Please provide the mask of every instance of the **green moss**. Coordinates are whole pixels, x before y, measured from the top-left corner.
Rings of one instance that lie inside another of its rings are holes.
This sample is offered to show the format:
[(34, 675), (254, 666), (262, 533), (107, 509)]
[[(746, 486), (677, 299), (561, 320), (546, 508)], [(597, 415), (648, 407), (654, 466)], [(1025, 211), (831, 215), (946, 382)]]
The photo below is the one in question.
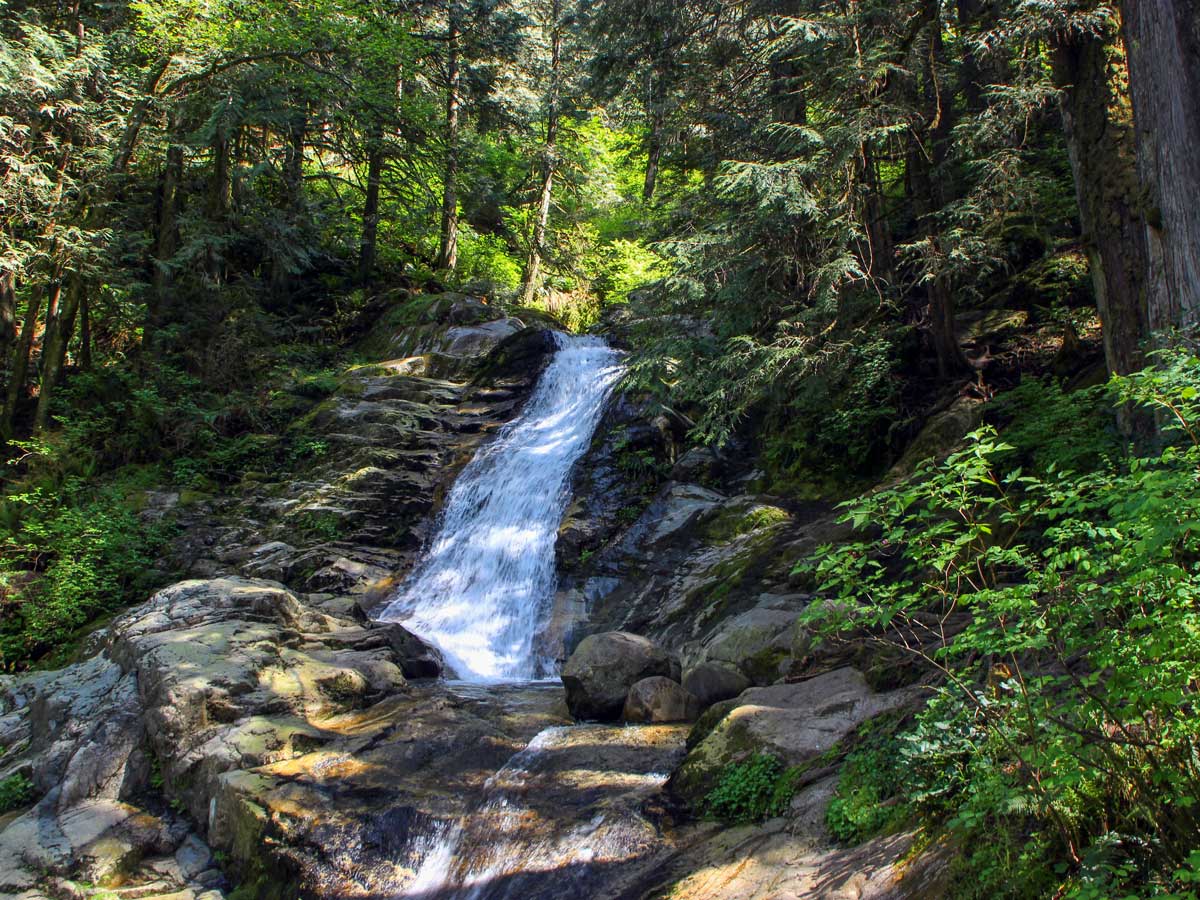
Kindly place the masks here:
[(768, 646), (742, 662), (742, 667), (748, 677), (754, 682), (759, 684), (775, 682), (780, 676), (780, 668), (782, 663), (791, 658), (790, 652), (783, 648)]
[(322, 510), (303, 510), (294, 519), (295, 526), (300, 533), (307, 537), (323, 541), (330, 541), (338, 539), (342, 534), (344, 523), (341, 516), (334, 512)]
[(705, 526), (701, 534), (706, 541), (713, 544), (724, 544), (744, 535), (788, 521), (791, 517), (785, 509), (767, 505), (756, 505), (747, 510), (743, 507), (725, 509)]
[(686, 745), (689, 750), (693, 749), (697, 746), (716, 729), (721, 722), (738, 704), (738, 699), (731, 699), (711, 705), (699, 718), (691, 729), (686, 740)]
[(305, 414), (291, 423), (287, 430), (292, 433), (310, 433), (316, 430), (315, 426), (318, 418), (324, 414), (332, 413), (336, 409), (337, 401), (332, 398), (320, 403), (313, 407)]

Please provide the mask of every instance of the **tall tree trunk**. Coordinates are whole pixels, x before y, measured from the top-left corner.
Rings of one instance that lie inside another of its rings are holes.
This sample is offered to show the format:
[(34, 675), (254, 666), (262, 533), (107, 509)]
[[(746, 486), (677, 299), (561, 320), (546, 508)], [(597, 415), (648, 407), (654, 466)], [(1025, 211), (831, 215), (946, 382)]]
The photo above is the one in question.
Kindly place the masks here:
[(861, 187), (861, 211), (867, 242), (863, 269), (873, 278), (886, 284), (892, 283), (895, 277), (894, 264), (895, 251), (893, 237), (884, 205), (883, 192), (879, 177), (878, 169), (871, 146), (864, 142), (861, 146), (858, 161), (858, 176)]
[[(227, 122), (222, 117), (215, 129), (212, 145), (213, 168), (208, 193), (208, 216), (218, 234), (224, 234), (232, 197), (231, 158), (233, 144)], [(210, 279), (217, 285), (225, 281), (225, 268), (223, 256), (211, 243), (206, 252), (206, 268)]]
[(17, 409), (24, 395), (26, 378), (28, 373), (34, 339), (43, 298), (43, 291), (39, 288), (35, 287), (30, 294), (21, 332), (14, 350), (9, 382), (7, 388), (0, 427), (0, 436), (6, 439), (12, 437)]
[[(940, 236), (935, 216), (945, 205), (953, 192), (953, 185), (947, 184), (946, 164), (954, 122), (954, 100), (941, 76), (945, 60), (939, 0), (926, 0), (925, 15), (929, 22), (929, 48), (925, 56), (923, 84), (926, 124), (924, 141), (912, 140), (909, 154), (909, 172), (914, 193), (914, 210), (918, 219), (923, 221), (933, 255), (941, 256)], [(948, 379), (970, 374), (973, 370), (957, 339), (953, 288), (946, 273), (937, 272), (928, 285), (927, 296), (929, 303), (928, 323), (940, 379)]]
[(81, 274), (73, 273), (65, 297), (53, 322), (48, 325), (43, 344), (40, 387), (34, 422), (35, 431), (42, 431), (48, 426), (51, 404), (65, 359), (67, 347), (73, 332), (76, 317), (83, 294), (83, 280)]
[(368, 151), (368, 170), (363, 212), (358, 273), (358, 283), (364, 287), (369, 284), (373, 273), (377, 250), (377, 235), (380, 216), (379, 211), (384, 150), (382, 121), (372, 122)]
[(79, 364), (81, 369), (86, 372), (91, 370), (93, 361), (92, 350), (91, 307), (86, 292), (81, 299), (79, 314), (81, 323), (80, 330)]
[(804, 88), (798, 81), (800, 70), (790, 51), (786, 51), (784, 55), (775, 58), (770, 65), (770, 95), (775, 121), (792, 125), (807, 125), (807, 100)]
[(1175, 327), (1189, 330), (1200, 324), (1200, 8), (1194, 0), (1123, 0), (1124, 28), (1130, 68), (1130, 88), (1137, 141), (1137, 168), (1150, 208), (1147, 217), (1147, 250), (1150, 269), (1147, 287), (1147, 326), (1152, 333)]
[(183, 148), (173, 127), (169, 131), (169, 143), (161, 183), (153, 278), (153, 298), (148, 311), (148, 319), (145, 327), (144, 340), (148, 340), (165, 317), (170, 300), (169, 293), (173, 278), (170, 266), (179, 246), (178, 220), (181, 182), (183, 174)]
[[(649, 127), (646, 143), (647, 157), (642, 196), (645, 201), (651, 201), (656, 191), (665, 139), (666, 107), (666, 77), (662, 70), (666, 64), (661, 58), (653, 63), (647, 77), (646, 109)], [(664, 35), (662, 43), (667, 44), (670, 39)]]
[(527, 305), (532, 302), (540, 285), (542, 257), (549, 218), (556, 166), (558, 128), (559, 124), (561, 85), (562, 16), (561, 0), (553, 0), (551, 11), (551, 67), (548, 103), (546, 140), (543, 149), (543, 174), (539, 202), (522, 290), (523, 302)]
[(650, 132), (647, 139), (647, 161), (642, 192), (643, 200), (648, 201), (652, 200), (656, 190), (663, 149), (664, 135), (664, 116), (661, 107), (656, 107), (651, 113), (651, 121)]
[(436, 268), (454, 270), (457, 265), (458, 243), (458, 191), (461, 89), (460, 47), (461, 9), (457, 0), (450, 0), (447, 23), (447, 71), (446, 134), (447, 150), (443, 190), (440, 240)]
[(957, 0), (957, 14), (960, 38), (962, 42), (960, 69), (960, 90), (964, 97), (967, 110), (973, 112), (981, 110), (983, 106), (984, 78), (982, 68), (978, 60), (974, 44), (977, 33), (977, 26), (984, 4), (983, 0)]
[(111, 165), (111, 170), (114, 175), (123, 175), (126, 171), (133, 154), (140, 133), (159, 82), (172, 61), (170, 56), (162, 56), (153, 64), (141, 88), (140, 95), (132, 107)]
[(1076, 33), (1061, 36), (1052, 49), (1053, 72), (1060, 94), (1062, 120), (1076, 188), (1077, 199), (1102, 325), (1107, 365), (1112, 372), (1123, 374), (1140, 369), (1144, 362), (1143, 343), (1148, 335), (1145, 300), (1149, 257), (1133, 151), (1134, 138), (1129, 107), (1117, 85), (1123, 73), (1118, 48), (1109, 36)]
[[(308, 122), (307, 110), (302, 109), (292, 116), (288, 124), (287, 139), (282, 170), (285, 194), (285, 219), (293, 234), (283, 238), (288, 241), (296, 239), (294, 233), (301, 223), (303, 200), (303, 168)], [(293, 273), (288, 266), (286, 249), (281, 247), (276, 249), (272, 262), (271, 275), (272, 293), (277, 300), (281, 300), (289, 294), (293, 285)]]
[(17, 325), (16, 284), (14, 272), (3, 268), (0, 272), (0, 367), (9, 359), (13, 347), (17, 340)]

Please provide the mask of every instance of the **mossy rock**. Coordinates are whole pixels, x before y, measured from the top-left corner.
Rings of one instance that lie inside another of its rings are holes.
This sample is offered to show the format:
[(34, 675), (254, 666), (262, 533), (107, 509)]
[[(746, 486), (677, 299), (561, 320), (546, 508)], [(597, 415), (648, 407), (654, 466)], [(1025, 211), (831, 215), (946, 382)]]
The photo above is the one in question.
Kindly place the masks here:
[(786, 510), (775, 506), (756, 503), (748, 507), (736, 506), (725, 508), (706, 525), (701, 533), (702, 538), (707, 542), (714, 544), (724, 544), (744, 535), (781, 524), (790, 520), (791, 516)]
[(212, 500), (214, 496), (212, 493), (203, 490), (195, 489), (186, 489), (180, 492), (179, 501), (179, 506), (184, 507), (194, 505)]
[(729, 712), (738, 706), (739, 701), (735, 698), (714, 704), (703, 713), (691, 729), (686, 740), (687, 749), (691, 750), (702, 742), (716, 728)]
[(884, 694), (874, 692), (859, 671), (845, 667), (803, 682), (750, 689), (735, 700), (712, 707), (697, 723), (688, 739), (689, 753), (669, 783), (672, 794), (692, 808), (699, 809), (705, 797), (713, 790), (727, 767), (757, 754), (775, 757), (786, 767), (809, 767), (814, 760), (825, 758), (866, 721), (911, 704), (916, 697), (912, 689)]

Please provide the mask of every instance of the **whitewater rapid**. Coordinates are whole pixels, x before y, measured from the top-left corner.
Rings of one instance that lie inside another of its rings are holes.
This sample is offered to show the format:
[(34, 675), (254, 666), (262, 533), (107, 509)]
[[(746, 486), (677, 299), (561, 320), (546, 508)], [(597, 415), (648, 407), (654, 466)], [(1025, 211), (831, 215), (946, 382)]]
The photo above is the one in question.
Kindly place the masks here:
[(502, 428), (496, 439), (484, 445), (455, 481), (431, 548), (379, 618), (398, 622), (438, 647), (461, 680), (480, 682), (531, 680), (555, 675), (554, 661), (536, 658), (534, 638), (547, 619), (556, 583), (554, 544), (568, 501), (571, 468), (588, 447), (610, 391), (622, 373), (620, 354), (599, 337), (556, 335), (558, 348), (518, 418)]

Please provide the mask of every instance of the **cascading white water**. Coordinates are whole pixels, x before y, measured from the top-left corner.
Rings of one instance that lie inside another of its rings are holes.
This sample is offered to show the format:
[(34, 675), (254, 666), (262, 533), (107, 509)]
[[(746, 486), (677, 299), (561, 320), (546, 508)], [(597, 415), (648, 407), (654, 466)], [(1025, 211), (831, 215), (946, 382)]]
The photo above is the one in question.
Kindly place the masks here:
[(553, 674), (550, 663), (535, 658), (534, 637), (547, 615), (555, 586), (554, 543), (568, 500), (568, 474), (591, 440), (609, 392), (621, 374), (619, 354), (598, 337), (555, 335), (558, 349), (519, 416), (478, 452), (453, 485), (438, 532), (428, 553), (379, 618), (398, 622), (439, 647), (459, 677), (468, 681), (528, 680)]

